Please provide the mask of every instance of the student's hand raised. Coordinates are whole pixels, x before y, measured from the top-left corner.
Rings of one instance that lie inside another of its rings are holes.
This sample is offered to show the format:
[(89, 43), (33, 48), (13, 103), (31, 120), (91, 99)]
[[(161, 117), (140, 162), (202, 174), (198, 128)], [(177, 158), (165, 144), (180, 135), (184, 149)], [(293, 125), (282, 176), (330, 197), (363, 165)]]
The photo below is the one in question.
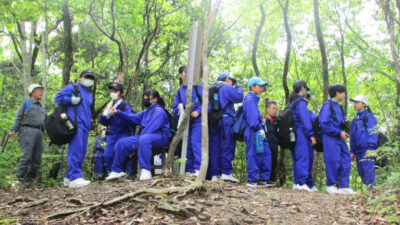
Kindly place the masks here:
[(117, 109), (113, 107), (111, 108), (110, 109), (110, 116), (112, 116), (116, 114), (117, 113)]
[(340, 135), (343, 140), (347, 140), (349, 138), (349, 134), (347, 132), (343, 131), (341, 133), (341, 135)]
[(16, 131), (15, 133), (14, 131), (10, 133), (10, 137), (12, 138), (16, 135)]

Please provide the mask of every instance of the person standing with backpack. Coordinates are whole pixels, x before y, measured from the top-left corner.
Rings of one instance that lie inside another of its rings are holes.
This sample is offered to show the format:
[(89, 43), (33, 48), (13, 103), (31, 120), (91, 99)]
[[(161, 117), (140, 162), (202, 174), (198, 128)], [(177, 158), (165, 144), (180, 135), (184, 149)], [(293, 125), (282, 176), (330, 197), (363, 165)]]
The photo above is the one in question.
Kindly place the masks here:
[(293, 85), (293, 90), (291, 94), (289, 99), (290, 107), (295, 106), (292, 110), (293, 116), (294, 128), (297, 134), (295, 146), (292, 150), (293, 165), (294, 183), (293, 189), (298, 190), (304, 190), (310, 192), (317, 191), (317, 190), (313, 183), (311, 173), (312, 164), (313, 152), (314, 151), (312, 146), (316, 143), (310, 115), (307, 104), (303, 97), (310, 89), (307, 85), (305, 81), (301, 80), (297, 80)]
[[(131, 136), (133, 132), (128, 119), (126, 120), (120, 117), (110, 115), (109, 110), (107, 110), (100, 116), (99, 123), (108, 128), (107, 143), (104, 153), (104, 157), (107, 165), (108, 171), (111, 171), (112, 162), (115, 154), (115, 150), (114, 148), (116, 143), (119, 139)], [(124, 92), (124, 88), (122, 84), (116, 82), (109, 86), (110, 92), (110, 96), (113, 102), (111, 107), (128, 114), (132, 113), (131, 110), (130, 105), (123, 100)]]
[[(188, 140), (186, 170), (186, 176), (198, 176), (201, 164), (202, 156), (201, 151), (202, 153), (201, 117), (202, 99), (202, 95), (203, 89), (201, 85), (194, 85), (192, 91), (192, 101), (194, 105), (191, 111), (190, 118), (190, 122)], [(181, 85), (175, 96), (175, 100), (173, 105), (173, 109), (175, 113), (175, 117), (179, 117), (179, 108), (181, 107), (186, 108), (186, 93), (187, 87), (186, 80), (187, 67), (182, 65), (179, 69), (180, 84)]]
[[(329, 90), (328, 90), (330, 98), (322, 107), (319, 116), (319, 126), (321, 130), (322, 136), (327, 182), (327, 186), (326, 191), (330, 194), (356, 194), (349, 186), (349, 179), (351, 171), (351, 159), (349, 150), (345, 141), (349, 138), (349, 134), (345, 131), (347, 127), (344, 127), (346, 120), (345, 114), (339, 103), (345, 99), (346, 95), (346, 87), (342, 84), (335, 83), (329, 86)], [(335, 186), (338, 182), (339, 189)]]
[(143, 107), (147, 109), (137, 114), (124, 112), (115, 108), (111, 108), (110, 116), (115, 116), (132, 124), (141, 125), (142, 129), (140, 135), (119, 139), (115, 146), (115, 154), (110, 174), (107, 176), (106, 180), (111, 180), (123, 177), (126, 175), (124, 169), (127, 159), (134, 151), (138, 151), (138, 161), (141, 169), (140, 180), (147, 180), (152, 178), (151, 171), (151, 165), (152, 149), (167, 146), (171, 135), (169, 118), (165, 108), (165, 103), (158, 91), (151, 89), (145, 91), (143, 95)]
[[(80, 82), (77, 84), (70, 84), (66, 86), (59, 92), (55, 96), (55, 101), (58, 105), (67, 107), (67, 115), (71, 118), (76, 118), (78, 127), (76, 134), (68, 146), (67, 159), (68, 163), (68, 167), (66, 175), (64, 179), (64, 186), (67, 186), (71, 188), (78, 188), (89, 185), (90, 181), (82, 178), (82, 172), (81, 168), (86, 154), (88, 141), (88, 137), (91, 126), (91, 109), (93, 98), (90, 92), (95, 80), (95, 75), (93, 71), (89, 69), (84, 69), (80, 75)], [(77, 85), (79, 92), (78, 96), (75, 96), (75, 86)]]
[(28, 88), (30, 99), (28, 100), (24, 100), (20, 105), (12, 127), (10, 136), (13, 137), (19, 132), (19, 141), (22, 154), (18, 168), (17, 177), (18, 181), (23, 185), (30, 187), (41, 164), (43, 147), (43, 140), (44, 122), (46, 114), (40, 102), (42, 98), (44, 88), (38, 84), (31, 84)]
[(352, 161), (356, 160), (358, 172), (364, 184), (368, 186), (369, 189), (373, 189), (375, 185), (375, 159), (373, 156), (369, 156), (368, 152), (376, 150), (378, 146), (378, 135), (375, 131), (375, 129), (377, 122), (369, 107), (368, 103), (368, 99), (363, 95), (357, 95), (356, 97), (350, 98), (350, 102), (354, 102), (354, 108), (357, 112), (356, 117), (352, 121), (352, 129), (350, 137), (350, 145), (351, 157)]
[(265, 134), (264, 126), (258, 106), (260, 98), (257, 96), (264, 92), (268, 83), (258, 77), (254, 77), (249, 80), (248, 86), (250, 90), (244, 100), (243, 105), (243, 112), (246, 122), (246, 126), (244, 135), (246, 144), (246, 156), (248, 180), (246, 186), (253, 187), (266, 187), (275, 185), (275, 183), (270, 181), (271, 165), (271, 154)]
[(244, 93), (240, 86), (237, 84), (237, 80), (230, 76), (229, 74), (224, 73), (219, 75), (216, 87), (217, 89), (215, 94), (218, 96), (217, 102), (220, 111), (221, 117), (216, 124), (211, 124), (210, 139), (210, 163), (208, 172), (208, 176), (214, 181), (222, 180), (234, 182), (238, 182), (237, 178), (234, 178), (232, 173), (233, 169), (232, 162), (234, 158), (236, 146), (236, 141), (233, 136), (232, 129), (235, 114), (234, 105), (235, 103), (239, 103), (243, 101)]

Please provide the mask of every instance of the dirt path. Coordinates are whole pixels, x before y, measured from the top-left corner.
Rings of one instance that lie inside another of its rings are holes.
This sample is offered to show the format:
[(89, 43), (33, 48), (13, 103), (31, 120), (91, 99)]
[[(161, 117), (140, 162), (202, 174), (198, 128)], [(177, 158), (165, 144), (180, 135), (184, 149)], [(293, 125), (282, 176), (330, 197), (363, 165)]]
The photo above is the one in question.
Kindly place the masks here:
[(98, 209), (53, 220), (42, 220), (48, 216), (57, 212), (67, 211), (81, 207), (92, 202), (103, 202), (144, 187), (160, 188), (172, 185), (177, 186), (183, 186), (185, 182), (177, 178), (176, 180), (165, 180), (141, 182), (126, 180), (111, 182), (93, 183), (88, 187), (81, 189), (56, 188), (34, 189), (21, 189), (1, 190), (0, 209), (0, 221), (19, 222), (23, 224), (137, 224), (236, 224), (382, 224), (386, 222), (381, 218), (370, 215), (361, 206), (356, 204), (357, 197), (352, 197), (340, 195), (328, 195), (323, 192), (313, 193), (307, 193), (284, 188), (250, 188), (245, 186), (228, 183), (217, 183), (207, 182), (204, 191), (191, 193), (178, 200), (173, 199), (174, 195), (170, 196), (143, 196), (102, 209)]

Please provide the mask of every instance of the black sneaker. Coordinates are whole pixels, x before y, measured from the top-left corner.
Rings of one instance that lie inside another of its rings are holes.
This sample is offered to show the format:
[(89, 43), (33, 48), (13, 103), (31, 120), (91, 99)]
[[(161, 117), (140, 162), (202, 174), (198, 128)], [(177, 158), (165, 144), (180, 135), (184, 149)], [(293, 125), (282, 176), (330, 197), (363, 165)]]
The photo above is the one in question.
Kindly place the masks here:
[(271, 187), (276, 185), (276, 182), (270, 181), (272, 180), (268, 180), (267, 182), (266, 180), (267, 186)]
[(257, 187), (258, 187), (258, 183), (256, 182), (247, 182), (246, 186), (250, 187), (254, 187), (252, 188)]
[(258, 181), (257, 183), (257, 187), (268, 187), (267, 182), (265, 181)]

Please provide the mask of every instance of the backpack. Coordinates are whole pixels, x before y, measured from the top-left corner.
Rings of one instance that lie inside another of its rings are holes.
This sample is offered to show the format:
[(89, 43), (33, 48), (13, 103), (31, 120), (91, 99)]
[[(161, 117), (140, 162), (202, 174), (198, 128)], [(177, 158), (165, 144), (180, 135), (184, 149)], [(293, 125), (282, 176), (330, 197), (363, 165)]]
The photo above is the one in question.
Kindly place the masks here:
[(25, 104), (25, 108), (23, 116), (20, 123), (19, 131), (23, 130), (22, 129), (23, 123), (24, 118), (25, 120), (26, 115), (29, 110), (30, 106), (29, 100), (24, 100)]
[(220, 120), (223, 119), (223, 114), (226, 108), (222, 109), (221, 104), (219, 100), (219, 91), (224, 85), (223, 83), (219, 88), (217, 84), (214, 85), (209, 88), (209, 98), (210, 110), (208, 114), (208, 117), (209, 127), (211, 127), (215, 124)]
[[(50, 139), (50, 144), (63, 145), (71, 142), (75, 136), (77, 131), (77, 104), (74, 107), (75, 112), (75, 116), (74, 121), (69, 117), (62, 119), (60, 114), (64, 113), (67, 114), (67, 106), (59, 106), (55, 108), (53, 113), (45, 119), (45, 128)], [(78, 96), (80, 92), (77, 84), (73, 84), (74, 86), (74, 96)], [(69, 130), (66, 124), (70, 122), (73, 126), (73, 129)]]
[(242, 142), (244, 141), (244, 134), (246, 126), (246, 122), (247, 122), (244, 116), (243, 106), (240, 106), (236, 112), (235, 114), (233, 126), (232, 124), (232, 132), (235, 140)]
[(294, 126), (293, 111), (299, 102), (303, 100), (304, 101), (302, 98), (297, 98), (294, 102), (292, 106), (288, 105), (283, 111), (282, 110), (276, 118), (278, 126), (277, 129), (277, 134), (279, 142), (279, 145), (284, 149), (288, 148), (291, 149), (293, 148), (296, 142), (291, 141), (291, 140), (290, 136), (293, 131), (296, 136), (296, 132)]

